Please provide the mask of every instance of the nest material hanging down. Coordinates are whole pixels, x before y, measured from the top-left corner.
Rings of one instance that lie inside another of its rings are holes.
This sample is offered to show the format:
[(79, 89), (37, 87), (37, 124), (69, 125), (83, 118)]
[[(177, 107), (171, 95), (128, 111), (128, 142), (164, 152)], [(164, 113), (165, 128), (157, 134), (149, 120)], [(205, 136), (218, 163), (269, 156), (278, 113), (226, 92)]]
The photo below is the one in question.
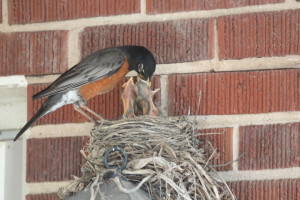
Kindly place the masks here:
[[(125, 119), (114, 121), (106, 121), (101, 125), (95, 126), (91, 132), (91, 140), (87, 149), (81, 152), (86, 159), (85, 163), (82, 167), (82, 177), (76, 179), (68, 186), (59, 190), (58, 194), (63, 199), (92, 185), (105, 183), (105, 176), (110, 171), (104, 167), (103, 160), (104, 153), (112, 146), (119, 146), (126, 150), (129, 162), (125, 170), (122, 172), (124, 177), (147, 191), (152, 199), (209, 199), (213, 200), (218, 199), (236, 199), (226, 184), (210, 165), (210, 161), (214, 155), (210, 154), (203, 149), (199, 148), (198, 133), (194, 125), (183, 117), (158, 117), (142, 116), (129, 119)], [(109, 157), (110, 165), (117, 165), (121, 166), (123, 161), (119, 154), (116, 152)]]

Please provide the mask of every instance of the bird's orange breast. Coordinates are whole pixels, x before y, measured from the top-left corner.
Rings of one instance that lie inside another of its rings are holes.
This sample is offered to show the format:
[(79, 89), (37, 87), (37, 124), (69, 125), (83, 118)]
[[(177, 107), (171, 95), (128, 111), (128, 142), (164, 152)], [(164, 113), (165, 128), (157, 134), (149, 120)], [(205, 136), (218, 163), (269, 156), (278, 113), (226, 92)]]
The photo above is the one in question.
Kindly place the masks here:
[(87, 100), (97, 95), (105, 93), (109, 91), (115, 87), (120, 80), (122, 80), (129, 71), (129, 65), (127, 59), (126, 59), (124, 63), (117, 73), (116, 73), (109, 77), (104, 78), (94, 82), (87, 84), (83, 86), (79, 89), (79, 92), (83, 99)]

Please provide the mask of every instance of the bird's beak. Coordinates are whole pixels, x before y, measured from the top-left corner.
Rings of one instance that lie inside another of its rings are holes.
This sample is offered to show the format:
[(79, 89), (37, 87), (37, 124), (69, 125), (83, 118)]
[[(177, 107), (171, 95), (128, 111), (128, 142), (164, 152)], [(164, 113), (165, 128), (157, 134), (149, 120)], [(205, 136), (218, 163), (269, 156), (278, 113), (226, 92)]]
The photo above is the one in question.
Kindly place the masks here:
[(146, 80), (149, 86), (151, 86), (151, 81), (150, 83), (149, 78)]
[(151, 81), (150, 83), (149, 78), (145, 79), (145, 78), (142, 74), (138, 74), (138, 79), (139, 77), (142, 81), (146, 82), (150, 87), (151, 85)]
[(130, 79), (122, 85), (122, 88), (126, 88), (124, 87), (128, 84), (126, 83), (133, 82), (133, 77), (130, 77)]
[(138, 77), (142, 79), (142, 80), (146, 80), (145, 79), (144, 75), (143, 75), (139, 73), (138, 72)]

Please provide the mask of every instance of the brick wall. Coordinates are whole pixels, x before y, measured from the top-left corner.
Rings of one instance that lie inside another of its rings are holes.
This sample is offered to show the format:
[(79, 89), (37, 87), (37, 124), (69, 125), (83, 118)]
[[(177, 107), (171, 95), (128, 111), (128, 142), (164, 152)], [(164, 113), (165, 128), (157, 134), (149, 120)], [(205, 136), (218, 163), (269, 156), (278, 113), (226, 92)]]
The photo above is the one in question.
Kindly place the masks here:
[[(31, 101), (31, 96), (45, 87), (60, 74), (75, 64), (83, 57), (101, 48), (119, 45), (144, 45), (152, 51), (158, 63), (156, 73), (152, 81), (154, 87), (161, 87), (161, 92), (155, 97), (155, 102), (162, 107), (164, 113), (172, 116), (185, 115), (196, 115), (203, 132), (217, 132), (222, 134), (201, 137), (205, 141), (210, 141), (219, 151), (220, 157), (212, 162), (218, 165), (234, 160), (243, 155), (238, 161), (218, 169), (227, 181), (238, 199), (295, 199), (300, 199), (300, 16), (300, 3), (295, 0), (264, 0), (260, 1), (230, 0), (204, 0), (200, 1), (184, 0), (173, 1), (143, 0), (120, 0), (54, 1), (41, 0), (36, 2), (21, 0), (0, 0), (0, 76), (25, 75), (28, 82), (28, 119), (36, 112), (44, 100)], [(28, 200), (39, 199), (44, 200), (57, 199), (53, 193), (61, 186), (71, 180), (73, 175), (80, 176), (80, 164), (84, 161), (78, 152), (86, 143), (91, 125), (70, 106), (66, 106), (38, 121), (25, 139), (26, 148), (25, 182), (27, 189), (23, 197)], [(122, 113), (122, 107), (120, 99), (120, 85), (108, 93), (89, 100), (88, 106), (108, 119), (118, 119)], [(199, 97), (201, 90), (201, 101), (198, 107)]]

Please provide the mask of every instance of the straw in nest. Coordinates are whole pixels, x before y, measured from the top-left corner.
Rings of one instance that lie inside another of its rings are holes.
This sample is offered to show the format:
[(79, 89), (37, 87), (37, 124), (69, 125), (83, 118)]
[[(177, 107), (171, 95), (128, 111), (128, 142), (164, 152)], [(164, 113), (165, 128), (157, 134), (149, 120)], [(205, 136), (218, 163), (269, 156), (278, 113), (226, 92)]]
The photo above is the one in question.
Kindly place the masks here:
[[(112, 146), (118, 146), (126, 150), (129, 162), (126, 168), (122, 173), (124, 178), (135, 183), (138, 186), (127, 193), (141, 188), (147, 190), (152, 200), (153, 199), (236, 199), (225, 182), (211, 166), (210, 161), (214, 155), (210, 155), (203, 149), (199, 147), (198, 133), (193, 124), (183, 117), (157, 117), (143, 116), (130, 119), (125, 119), (114, 121), (106, 121), (101, 125), (95, 126), (91, 133), (91, 140), (87, 150), (82, 152), (86, 159), (86, 163), (82, 167), (83, 176), (79, 178), (76, 178), (71, 185), (61, 189), (58, 194), (61, 198), (65, 198), (70, 195), (78, 192), (93, 185), (105, 184), (104, 176), (110, 171), (104, 167), (103, 160), (104, 153)], [(117, 152), (110, 156), (110, 165), (122, 165), (123, 160)], [(121, 190), (126, 192), (126, 189), (120, 188)]]

